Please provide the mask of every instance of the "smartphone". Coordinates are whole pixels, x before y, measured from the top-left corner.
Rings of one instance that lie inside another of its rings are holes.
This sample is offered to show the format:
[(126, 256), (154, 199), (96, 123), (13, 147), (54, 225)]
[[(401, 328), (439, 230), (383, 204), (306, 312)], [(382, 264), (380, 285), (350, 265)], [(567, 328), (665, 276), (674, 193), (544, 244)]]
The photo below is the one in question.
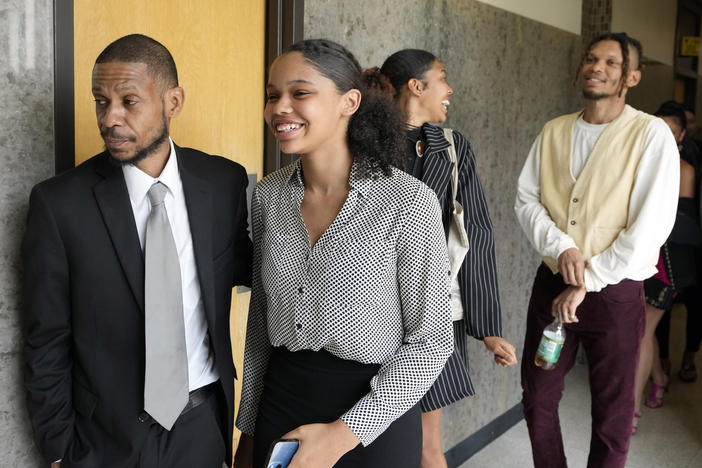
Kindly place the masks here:
[(271, 445), (268, 456), (264, 465), (267, 468), (287, 468), (291, 461), (299, 446), (299, 441), (295, 439), (279, 439), (274, 441)]

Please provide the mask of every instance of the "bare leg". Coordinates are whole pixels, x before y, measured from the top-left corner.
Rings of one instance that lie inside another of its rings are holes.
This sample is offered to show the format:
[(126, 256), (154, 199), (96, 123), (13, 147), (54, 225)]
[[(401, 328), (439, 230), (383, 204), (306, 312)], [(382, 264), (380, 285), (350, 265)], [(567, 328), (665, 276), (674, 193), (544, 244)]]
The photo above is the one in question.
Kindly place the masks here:
[(441, 421), (442, 409), (438, 409), (433, 411), (422, 414), (423, 445), (422, 450), (421, 468), (447, 468), (447, 463), (441, 445)]
[(666, 371), (663, 366), (658, 354), (659, 350), (657, 341), (654, 335), (653, 344), (654, 345), (653, 352), (653, 356), (651, 370), (651, 377), (653, 382), (660, 386), (664, 386), (668, 385), (670, 379)]
[(679, 376), (682, 381), (690, 383), (696, 381), (697, 377), (697, 371), (695, 367), (695, 354), (700, 348), (700, 344), (702, 341), (702, 314), (699, 313), (702, 306), (702, 289), (696, 286), (692, 286), (684, 290), (683, 297), (686, 309), (687, 320), (686, 323), (686, 344)]
[[(655, 339), (655, 330), (658, 323), (663, 315), (664, 310), (656, 308), (646, 303), (646, 321), (644, 335), (641, 344), (639, 360), (635, 381), (635, 412), (640, 414), (641, 410), (642, 396), (647, 380), (651, 374), (653, 362), (655, 361), (657, 368), (660, 369), (660, 360), (658, 356), (657, 342)], [(665, 384), (666, 382), (659, 383), (659, 384)]]

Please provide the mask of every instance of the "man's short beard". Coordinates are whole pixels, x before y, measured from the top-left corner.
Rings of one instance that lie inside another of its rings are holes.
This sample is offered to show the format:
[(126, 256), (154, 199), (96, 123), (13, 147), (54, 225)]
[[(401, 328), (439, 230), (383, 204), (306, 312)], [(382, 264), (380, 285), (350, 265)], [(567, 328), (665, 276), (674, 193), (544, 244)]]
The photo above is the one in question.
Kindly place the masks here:
[(167, 139), (169, 135), (165, 119), (164, 120), (159, 136), (154, 139), (149, 145), (143, 148), (138, 148), (135, 154), (131, 158), (125, 159), (119, 159), (115, 157), (108, 151), (111, 161), (118, 166), (135, 165), (156, 151)]
[(585, 90), (583, 90), (583, 95), (584, 99), (589, 100), (597, 101), (606, 98), (611, 96), (606, 94), (600, 93), (596, 93)]

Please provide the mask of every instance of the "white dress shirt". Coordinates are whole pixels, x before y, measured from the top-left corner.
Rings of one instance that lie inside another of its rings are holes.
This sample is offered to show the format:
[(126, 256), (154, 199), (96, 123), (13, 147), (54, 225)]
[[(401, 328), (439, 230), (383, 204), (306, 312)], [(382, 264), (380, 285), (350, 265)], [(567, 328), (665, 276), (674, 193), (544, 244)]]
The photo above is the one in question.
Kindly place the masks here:
[(152, 207), (146, 193), (154, 183), (161, 181), (168, 189), (164, 201), (179, 257), (182, 284), (183, 310), (188, 361), (189, 390), (192, 391), (217, 380), (219, 376), (214, 366), (214, 356), (210, 349), (209, 336), (196, 265), (187, 209), (173, 142), (169, 138), (170, 146), (170, 156), (159, 178), (153, 178), (133, 165), (123, 165), (123, 173), (127, 187), (142, 250), (144, 246), (147, 221)]
[[(636, 174), (633, 189), (630, 196), (627, 226), (607, 249), (587, 261), (584, 277), (587, 291), (598, 291), (609, 284), (616, 284), (625, 279), (643, 280), (656, 273), (655, 263), (651, 265), (650, 260), (667, 238), (674, 224), (679, 187), (679, 152), (672, 133), (666, 123), (660, 119), (654, 119), (646, 130), (643, 151)], [(518, 181), (518, 191), (515, 203), (515, 211), (520, 224), (529, 239), (541, 255), (556, 258), (568, 248), (577, 247), (573, 238), (558, 228), (540, 201), (540, 144), (543, 135), (539, 134), (532, 146)], [(576, 180), (585, 165), (598, 138), (608, 124), (595, 125), (585, 122), (581, 116), (576, 121), (573, 131), (571, 158), (571, 174)]]

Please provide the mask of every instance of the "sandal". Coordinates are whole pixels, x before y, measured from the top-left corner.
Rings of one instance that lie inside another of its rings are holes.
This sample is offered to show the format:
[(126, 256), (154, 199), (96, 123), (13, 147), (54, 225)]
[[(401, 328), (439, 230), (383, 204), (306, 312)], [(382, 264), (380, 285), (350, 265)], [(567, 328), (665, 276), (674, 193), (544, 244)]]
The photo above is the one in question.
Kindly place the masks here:
[(634, 412), (634, 415), (632, 425), (632, 432), (631, 434), (632, 436), (636, 434), (638, 428), (639, 420), (640, 420), (642, 416), (640, 413)]
[(660, 408), (663, 404), (663, 395), (667, 390), (668, 384), (662, 386), (652, 382), (650, 392), (648, 397), (644, 403), (648, 407), (653, 409)]
[(688, 383), (692, 383), (696, 381), (697, 377), (696, 367), (693, 363), (689, 364), (687, 363), (683, 363), (679, 372), (678, 377), (683, 381)]

